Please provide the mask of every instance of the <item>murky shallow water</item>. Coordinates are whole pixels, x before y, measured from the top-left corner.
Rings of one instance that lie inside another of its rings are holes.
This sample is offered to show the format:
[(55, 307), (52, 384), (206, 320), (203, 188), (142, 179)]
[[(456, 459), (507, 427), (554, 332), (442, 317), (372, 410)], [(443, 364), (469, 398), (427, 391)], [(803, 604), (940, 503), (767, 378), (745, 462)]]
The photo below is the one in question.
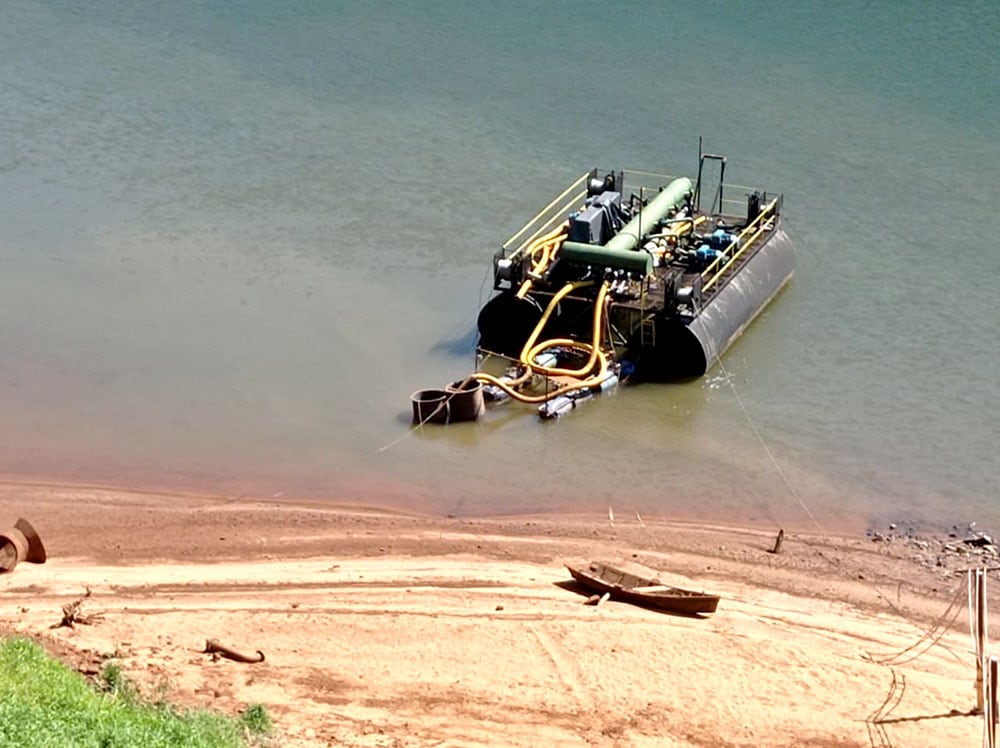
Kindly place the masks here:
[[(993, 123), (1000, 103), (980, 93), (996, 87), (996, 14), (934, 5), (898, 24), (895, 10), (854, 3), (808, 10), (793, 3), (771, 16), (723, 3), (704, 3), (704, 35), (690, 35), (668, 7), (610, 17), (585, 3), (572, 13), (517, 4), (482, 8), (444, 2), (428, 9), (334, 3), (296, 9), (259, 1), (236, 10), (222, 3), (139, 10), (113, 1), (86, 7), (24, 2), (10, 9), (2, 37), (4, 142), (0, 146), (0, 345), (0, 470), (6, 474), (156, 488), (343, 498), (435, 512), (482, 513), (587, 509), (813, 526), (812, 515), (826, 528), (907, 516), (942, 523), (997, 520), (996, 340), (1000, 222), (988, 190), (1000, 161)], [(480, 423), (408, 434), (411, 391), (444, 385), (471, 370), (474, 316), (488, 294), (490, 256), (500, 243), (577, 175), (591, 166), (693, 172), (698, 138), (730, 156), (730, 180), (785, 192), (787, 224), (800, 252), (795, 280), (707, 377), (694, 383), (622, 389), (551, 425), (517, 409), (494, 413)], [(949, 51), (953, 38), (964, 39), (961, 57)]]

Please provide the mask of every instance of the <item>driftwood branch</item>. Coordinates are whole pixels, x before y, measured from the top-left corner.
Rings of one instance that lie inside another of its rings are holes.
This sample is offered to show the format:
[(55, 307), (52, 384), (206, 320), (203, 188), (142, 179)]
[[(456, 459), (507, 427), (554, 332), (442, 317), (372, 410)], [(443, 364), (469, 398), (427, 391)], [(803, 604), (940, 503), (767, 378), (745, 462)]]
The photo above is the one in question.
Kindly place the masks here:
[(82, 602), (91, 596), (91, 589), (88, 587), (84, 596), (68, 604), (62, 606), (63, 617), (61, 621), (51, 626), (51, 628), (69, 627), (74, 629), (76, 624), (90, 625), (102, 619), (103, 615), (99, 613), (89, 614), (82, 614), (81, 609)]
[(246, 663), (256, 663), (265, 661), (265, 656), (262, 651), (257, 650), (255, 655), (246, 655), (223, 645), (215, 639), (208, 639), (205, 646), (204, 653), (208, 653), (213, 655), (213, 659), (217, 659), (223, 657), (234, 661)]

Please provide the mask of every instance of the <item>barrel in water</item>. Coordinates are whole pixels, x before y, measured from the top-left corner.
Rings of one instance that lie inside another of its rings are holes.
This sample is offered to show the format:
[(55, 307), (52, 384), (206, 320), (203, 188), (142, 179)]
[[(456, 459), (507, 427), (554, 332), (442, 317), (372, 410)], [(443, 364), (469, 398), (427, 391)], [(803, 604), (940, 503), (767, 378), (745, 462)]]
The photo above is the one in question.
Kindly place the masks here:
[(440, 389), (423, 389), (415, 392), (411, 395), (411, 399), (413, 414), (413, 422), (418, 424), (431, 423), (438, 423), (445, 424), (449, 422), (449, 413), (451, 405), (448, 400), (450, 394)]
[(485, 413), (485, 403), (482, 383), (472, 378), (451, 383), (444, 389), (448, 396), (448, 404), (451, 422), (476, 420)]

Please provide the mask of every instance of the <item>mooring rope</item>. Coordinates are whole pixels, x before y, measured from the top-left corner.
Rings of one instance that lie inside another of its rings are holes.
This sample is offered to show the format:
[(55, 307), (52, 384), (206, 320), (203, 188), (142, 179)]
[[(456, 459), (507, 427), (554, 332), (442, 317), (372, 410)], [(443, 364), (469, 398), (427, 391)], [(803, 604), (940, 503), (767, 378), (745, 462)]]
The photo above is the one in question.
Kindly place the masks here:
[[(801, 494), (792, 483), (778, 462), (773, 452), (753, 418), (733, 379), (731, 374), (725, 366), (714, 343), (710, 346), (712, 355), (748, 425), (774, 469), (787, 489), (827, 542), (833, 542), (830, 534), (811, 510)], [(879, 664), (905, 664), (919, 657), (936, 645), (940, 646), (959, 662), (964, 660), (941, 640), (960, 615), (961, 609), (953, 611), (961, 594), (961, 585), (959, 585), (945, 611), (931, 622), (930, 626), (922, 629), (922, 634), (916, 641), (899, 652), (880, 661), (869, 655), (870, 660)], [(915, 624), (917, 622), (889, 600), (873, 581), (864, 583), (897, 615), (901, 618)], [(916, 652), (910, 658), (898, 659), (909, 652)], [(831, 561), (824, 556), (821, 556), (827, 564), (832, 565)], [(923, 643), (927, 645), (916, 651)], [(798, 236), (798, 231), (789, 231)]]
[[(955, 622), (962, 611), (961, 601), (962, 597), (962, 585), (959, 583), (946, 610), (934, 620), (918, 639), (905, 648), (890, 655), (877, 657), (869, 652), (867, 657), (873, 662), (884, 665), (899, 665), (908, 663), (918, 658), (931, 649), (934, 645), (940, 645), (961, 663), (961, 658), (947, 646), (943, 645), (940, 641)], [(907, 618), (903, 612), (892, 606), (899, 616)], [(916, 650), (926, 642), (926, 646)], [(912, 656), (905, 656), (912, 652)]]
[(773, 453), (756, 424), (738, 391), (732, 377), (722, 361), (720, 356), (713, 342), (712, 350), (717, 364), (745, 418), (751, 430), (771, 464), (792, 496), (796, 499), (799, 505), (824, 536), (828, 537), (828, 532), (809, 508), (801, 495), (788, 478), (786, 474), (777, 461)]
[[(440, 412), (442, 408), (448, 407), (448, 404), (452, 398), (459, 394), (458, 392), (453, 392), (425, 417), (413, 425), (399, 437), (386, 443), (374, 450), (373, 454), (378, 454), (386, 451), (394, 447), (417, 432), (422, 430), (423, 426), (426, 424)], [(484, 294), (488, 281), (492, 272), (488, 267), (484, 272), (481, 282), (479, 292), (479, 308), (482, 309)], [(474, 364), (473, 368), (475, 369), (475, 358), (478, 353), (478, 349), (474, 346), (472, 353), (474, 360)]]

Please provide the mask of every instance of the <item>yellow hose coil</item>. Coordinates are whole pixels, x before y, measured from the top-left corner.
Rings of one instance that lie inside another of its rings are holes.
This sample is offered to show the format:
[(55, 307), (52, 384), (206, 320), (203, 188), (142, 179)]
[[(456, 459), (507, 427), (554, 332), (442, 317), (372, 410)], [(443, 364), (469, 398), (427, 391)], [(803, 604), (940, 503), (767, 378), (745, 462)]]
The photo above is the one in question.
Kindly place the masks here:
[[(536, 344), (537, 339), (560, 301), (576, 289), (592, 285), (592, 281), (570, 282), (554, 295), (522, 350), (520, 361), (525, 370), (523, 374), (514, 380), (506, 382), (486, 373), (477, 372), (472, 375), (476, 380), (495, 385), (514, 399), (526, 403), (543, 403), (563, 393), (599, 384), (603, 381), (608, 364), (607, 357), (601, 350), (602, 327), (601, 323), (608, 292), (610, 287), (607, 282), (603, 283), (594, 306), (591, 343), (584, 343), (566, 338), (553, 339)], [(590, 353), (585, 365), (577, 369), (567, 369), (537, 365), (535, 359), (541, 351), (554, 346), (563, 347)], [(525, 395), (515, 389), (536, 373), (546, 376), (566, 376), (579, 378), (594, 372), (596, 364), (597, 373), (579, 381), (566, 384), (542, 395)]]

